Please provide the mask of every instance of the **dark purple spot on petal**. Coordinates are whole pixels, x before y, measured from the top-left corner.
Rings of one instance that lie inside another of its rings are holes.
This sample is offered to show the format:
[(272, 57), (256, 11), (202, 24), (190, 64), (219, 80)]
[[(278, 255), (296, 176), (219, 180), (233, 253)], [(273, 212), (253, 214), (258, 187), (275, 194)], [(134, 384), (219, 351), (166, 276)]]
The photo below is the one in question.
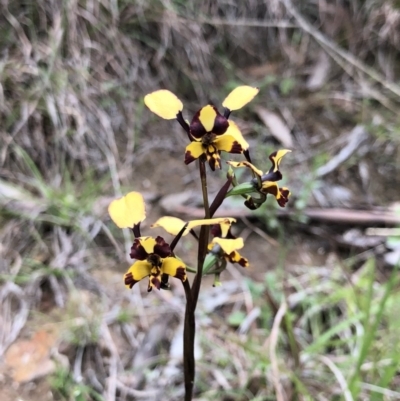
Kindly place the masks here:
[(183, 267), (179, 267), (176, 269), (176, 273), (174, 277), (175, 277), (183, 281), (186, 279), (186, 269)]
[(288, 189), (284, 188), (279, 188), (280, 194), (281, 195), (277, 201), (280, 207), (285, 207), (287, 203), (289, 200), (290, 192)]
[(240, 255), (237, 251), (234, 251), (230, 254), (225, 256), (228, 258), (231, 263), (237, 263), (241, 266), (243, 267), (247, 267), (249, 265), (248, 260)]
[(196, 158), (192, 156), (191, 152), (186, 150), (185, 155), (184, 163), (187, 165), (191, 163), (195, 160), (196, 160)]
[(215, 109), (217, 113), (217, 115), (215, 119), (214, 126), (212, 130), (213, 133), (217, 135), (221, 135), (225, 133), (227, 130), (229, 126), (229, 123), (227, 119), (218, 112), (219, 111)]
[(278, 170), (275, 172), (269, 172), (266, 174), (262, 175), (261, 180), (262, 182), (267, 181), (271, 181), (275, 182), (280, 180), (282, 179), (282, 175), (280, 171)]
[(219, 224), (214, 224), (216, 225), (213, 225), (211, 229), (211, 233), (213, 237), (221, 237), (222, 233), (221, 228)]
[(201, 109), (200, 109), (194, 116), (190, 125), (190, 136), (191, 134), (194, 138), (199, 139), (206, 134), (206, 131), (204, 127), (200, 121), (199, 117)]
[(278, 193), (279, 189), (278, 188), (276, 185), (272, 185), (261, 189), (262, 192), (266, 194), (270, 194), (276, 197), (278, 197)]
[(161, 257), (162, 258), (166, 258), (166, 257), (171, 255), (171, 250), (169, 244), (165, 242), (165, 241), (161, 236), (157, 236), (155, 240), (156, 241), (156, 245), (154, 247), (154, 253)]
[[(150, 276), (150, 280), (149, 280), (153, 286), (159, 290), (160, 290), (161, 282), (158, 276)], [(152, 287), (149, 282), (148, 292), (150, 292)]]
[(133, 277), (132, 273), (127, 273), (124, 278), (124, 282), (126, 286), (129, 286), (130, 290), (133, 286), (133, 285), (137, 283), (138, 281), (133, 279)]
[(242, 153), (243, 151), (243, 149), (241, 145), (236, 141), (235, 141), (232, 146), (231, 151), (230, 149), (229, 153), (238, 154)]
[[(212, 171), (215, 171), (216, 167), (219, 168), (221, 168), (219, 161), (214, 157), (213, 156), (208, 159), (209, 163), (209, 165)], [(218, 158), (219, 160), (219, 157)]]
[(145, 260), (148, 256), (148, 254), (144, 248), (140, 243), (139, 238), (136, 238), (131, 248), (130, 258), (140, 260)]

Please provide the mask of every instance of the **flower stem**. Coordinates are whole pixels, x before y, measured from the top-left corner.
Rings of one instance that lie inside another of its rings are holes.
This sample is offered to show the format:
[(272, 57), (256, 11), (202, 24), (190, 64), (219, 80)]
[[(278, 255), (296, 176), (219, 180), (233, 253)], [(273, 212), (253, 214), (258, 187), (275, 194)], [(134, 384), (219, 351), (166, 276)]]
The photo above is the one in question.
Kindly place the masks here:
[[(198, 249), (198, 258), (197, 273), (194, 279), (191, 290), (187, 280), (184, 283), (185, 293), (187, 302), (186, 307), (184, 325), (184, 343), (183, 347), (184, 357), (185, 397), (184, 401), (191, 401), (192, 399), (195, 375), (195, 359), (194, 355), (196, 326), (195, 323), (195, 312), (201, 284), (203, 270), (203, 266), (206, 255), (209, 236), (209, 226), (202, 226), (200, 230)], [(199, 166), (205, 215), (206, 220), (210, 218), (210, 212), (208, 198), (207, 181), (205, 159), (200, 157)]]
[(185, 292), (186, 300), (186, 305), (184, 325), (183, 352), (184, 371), (185, 389), (185, 401), (190, 401), (192, 400), (195, 372), (194, 346), (195, 326), (195, 318), (194, 311), (192, 303), (192, 297), (190, 285), (187, 279), (183, 284)]
[[(192, 297), (194, 309), (196, 308), (198, 298), (201, 285), (203, 268), (204, 261), (206, 256), (209, 236), (210, 226), (201, 226), (198, 247), (198, 260), (197, 273), (194, 279), (192, 287)], [(207, 177), (206, 172), (205, 158), (200, 158), (199, 163), (199, 167), (201, 182), (202, 192), (205, 215), (205, 219), (210, 219), (210, 211), (208, 199)]]

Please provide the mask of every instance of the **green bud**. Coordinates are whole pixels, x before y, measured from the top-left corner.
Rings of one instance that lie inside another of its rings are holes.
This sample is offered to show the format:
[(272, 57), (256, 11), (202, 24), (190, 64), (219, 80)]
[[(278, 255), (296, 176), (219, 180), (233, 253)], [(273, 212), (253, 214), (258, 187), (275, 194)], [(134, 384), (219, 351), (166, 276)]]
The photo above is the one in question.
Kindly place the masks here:
[(218, 256), (212, 253), (208, 253), (210, 254), (207, 254), (203, 265), (203, 275), (205, 275), (214, 267), (218, 260)]
[(226, 197), (237, 195), (243, 195), (252, 193), (257, 192), (255, 187), (253, 183), (251, 182), (247, 182), (240, 184), (231, 189), (226, 195)]
[(216, 275), (215, 273), (213, 287), (217, 287), (222, 286), (222, 284), (220, 280), (220, 275), (218, 272)]

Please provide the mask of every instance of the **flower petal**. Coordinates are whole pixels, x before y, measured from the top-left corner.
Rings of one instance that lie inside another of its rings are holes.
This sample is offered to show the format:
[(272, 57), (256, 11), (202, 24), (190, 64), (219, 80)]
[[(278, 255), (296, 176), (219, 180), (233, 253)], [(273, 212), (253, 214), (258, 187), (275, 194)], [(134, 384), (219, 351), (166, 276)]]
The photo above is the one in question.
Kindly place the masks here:
[[(145, 241), (146, 238), (151, 238), (149, 237), (138, 237), (140, 238), (135, 238), (134, 242), (131, 248), (130, 258), (140, 260), (145, 260), (148, 256), (149, 254), (144, 248), (141, 243), (141, 241)], [(153, 252), (153, 250), (150, 251)]]
[(152, 267), (151, 264), (146, 261), (136, 261), (129, 269), (125, 275), (124, 278), (125, 285), (129, 288), (132, 288), (135, 283), (139, 281), (145, 277), (150, 275)]
[(154, 253), (154, 249), (157, 243), (155, 239), (152, 237), (148, 236), (146, 237), (142, 237), (138, 238), (139, 243), (144, 249), (147, 253), (147, 254), (151, 254)]
[(244, 138), (241, 132), (236, 123), (230, 120), (229, 122), (229, 126), (224, 134), (233, 136), (235, 139), (241, 146), (243, 150), (247, 150), (249, 148), (249, 144), (248, 143)]
[(173, 277), (179, 278), (181, 281), (185, 281), (187, 277), (186, 274), (186, 266), (183, 262), (178, 259), (174, 257), (168, 257), (163, 260), (163, 261), (161, 269), (163, 273), (165, 273)]
[[(186, 223), (186, 222), (176, 217), (169, 216), (166, 216), (159, 218), (155, 223), (151, 225), (151, 228), (160, 227), (170, 234), (175, 235), (177, 235), (181, 230)], [(188, 234), (190, 230), (186, 229), (182, 235), (184, 236)]]
[(243, 267), (248, 267), (249, 265), (248, 259), (243, 257), (242, 257), (240, 253), (236, 251), (233, 251), (231, 254), (227, 255), (228, 260), (232, 263), (237, 263)]
[(193, 141), (186, 147), (185, 156), (185, 161), (184, 159), (185, 164), (189, 164), (200, 157), (204, 152), (204, 150), (203, 146), (201, 142)]
[(144, 101), (147, 107), (154, 113), (160, 117), (164, 119), (175, 119), (178, 113), (183, 110), (183, 105), (179, 98), (171, 92), (167, 90), (159, 90), (149, 94), (145, 96)]
[(160, 290), (162, 278), (161, 269), (157, 268), (153, 268), (150, 275), (149, 280), (147, 292), (151, 292), (154, 287)]
[(231, 111), (240, 109), (241, 108), (252, 100), (258, 93), (259, 89), (255, 87), (245, 86), (239, 86), (232, 91), (225, 99), (222, 104), (223, 106)]
[(270, 194), (274, 196), (281, 207), (285, 207), (285, 206), (289, 199), (290, 193), (290, 192), (287, 187), (279, 188), (276, 182), (273, 182), (267, 181), (262, 183), (262, 186), (261, 191), (264, 193)]
[(243, 152), (243, 148), (242, 147), (236, 140), (233, 136), (226, 134), (225, 134), (216, 138), (213, 143), (216, 149), (230, 153), (239, 154)]
[(199, 111), (198, 118), (204, 128), (206, 132), (211, 132), (214, 126), (216, 117), (217, 117), (219, 113), (218, 112), (215, 107), (211, 105), (206, 105), (208, 106), (205, 106)]
[(218, 217), (220, 218), (205, 219), (193, 220), (188, 222), (188, 230), (189, 230), (195, 227), (204, 225), (225, 224), (236, 222), (236, 218), (226, 217)]
[(269, 173), (278, 171), (280, 163), (283, 157), (284, 156), (288, 153), (292, 151), (287, 149), (283, 149), (274, 152), (269, 156), (269, 160), (270, 159), (272, 163), (272, 167), (270, 168)]
[(207, 150), (206, 153), (207, 160), (212, 171), (215, 171), (216, 168), (220, 169), (222, 168), (221, 166), (220, 151), (216, 150), (216, 148), (212, 145), (210, 145)]
[[(279, 170), (275, 171), (267, 172), (267, 173), (262, 175), (261, 180), (262, 182), (267, 181), (274, 181), (274, 182), (278, 181), (282, 179), (282, 173)], [(270, 169), (272, 170), (272, 168)]]
[(212, 243), (220, 245), (224, 252), (229, 255), (230, 254), (235, 251), (242, 248), (244, 245), (243, 239), (242, 238), (230, 239), (224, 238), (214, 237), (212, 241)]
[(119, 199), (113, 200), (108, 207), (108, 211), (111, 218), (116, 225), (120, 228), (132, 228), (146, 218), (145, 203), (142, 195), (138, 192), (130, 192), (125, 196)]
[(289, 200), (289, 198), (291, 194), (288, 188), (284, 187), (283, 188), (279, 188), (280, 194), (279, 200), (277, 197), (277, 199), (279, 206), (284, 207), (286, 206), (286, 204)]
[(166, 258), (166, 257), (171, 255), (172, 252), (169, 245), (161, 236), (157, 236), (155, 240), (156, 243), (154, 247), (154, 253), (162, 258)]
[(238, 162), (232, 161), (228, 161), (227, 163), (232, 166), (236, 168), (243, 167), (247, 167), (251, 169), (255, 174), (261, 177), (263, 174), (263, 172), (255, 167), (254, 165), (246, 161)]

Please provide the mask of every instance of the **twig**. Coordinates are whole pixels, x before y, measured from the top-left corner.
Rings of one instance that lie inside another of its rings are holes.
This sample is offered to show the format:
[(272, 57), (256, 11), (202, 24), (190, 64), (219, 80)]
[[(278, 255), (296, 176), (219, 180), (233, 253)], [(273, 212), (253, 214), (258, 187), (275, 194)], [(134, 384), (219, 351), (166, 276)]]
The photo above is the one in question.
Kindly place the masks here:
[(321, 362), (325, 364), (332, 372), (335, 376), (341, 388), (342, 394), (343, 394), (346, 401), (354, 401), (351, 393), (349, 390), (348, 385), (345, 378), (339, 368), (333, 363), (331, 359), (321, 354), (318, 358)]
[(400, 86), (385, 79), (385, 77), (372, 68), (366, 65), (352, 54), (342, 49), (334, 42), (325, 36), (317, 29), (312, 26), (299, 12), (294, 6), (291, 0), (280, 0), (285, 6), (287, 10), (296, 20), (299, 26), (313, 37), (319, 44), (324, 46), (333, 51), (349, 63), (364, 73), (387, 89), (391, 92), (400, 97)]
[[(0, 355), (1, 357), (8, 347), (17, 337), (24, 326), (28, 317), (29, 311), (28, 303), (24, 300), (24, 294), (20, 287), (11, 282), (7, 282), (3, 287), (0, 293), (0, 303), (3, 319), (3, 324), (0, 331)], [(14, 297), (18, 300), (19, 306), (19, 311), (14, 306), (12, 309), (12, 302), (9, 298)]]
[(353, 153), (357, 151), (363, 143), (367, 140), (368, 136), (364, 126), (358, 125), (349, 133), (348, 138), (348, 143), (342, 148), (338, 154), (334, 156), (324, 165), (317, 169), (316, 173), (317, 177), (322, 177), (328, 174), (337, 169), (337, 167), (350, 158)]
[[(272, 377), (276, 395), (277, 401), (285, 401), (285, 399), (283, 387), (280, 381), (280, 373), (276, 354), (276, 350), (279, 334), (279, 328), (287, 310), (287, 305), (286, 301), (283, 301), (279, 308), (274, 320), (270, 336), (268, 342), (269, 354), (271, 362), (272, 370)], [(264, 346), (267, 344), (265, 342)]]

